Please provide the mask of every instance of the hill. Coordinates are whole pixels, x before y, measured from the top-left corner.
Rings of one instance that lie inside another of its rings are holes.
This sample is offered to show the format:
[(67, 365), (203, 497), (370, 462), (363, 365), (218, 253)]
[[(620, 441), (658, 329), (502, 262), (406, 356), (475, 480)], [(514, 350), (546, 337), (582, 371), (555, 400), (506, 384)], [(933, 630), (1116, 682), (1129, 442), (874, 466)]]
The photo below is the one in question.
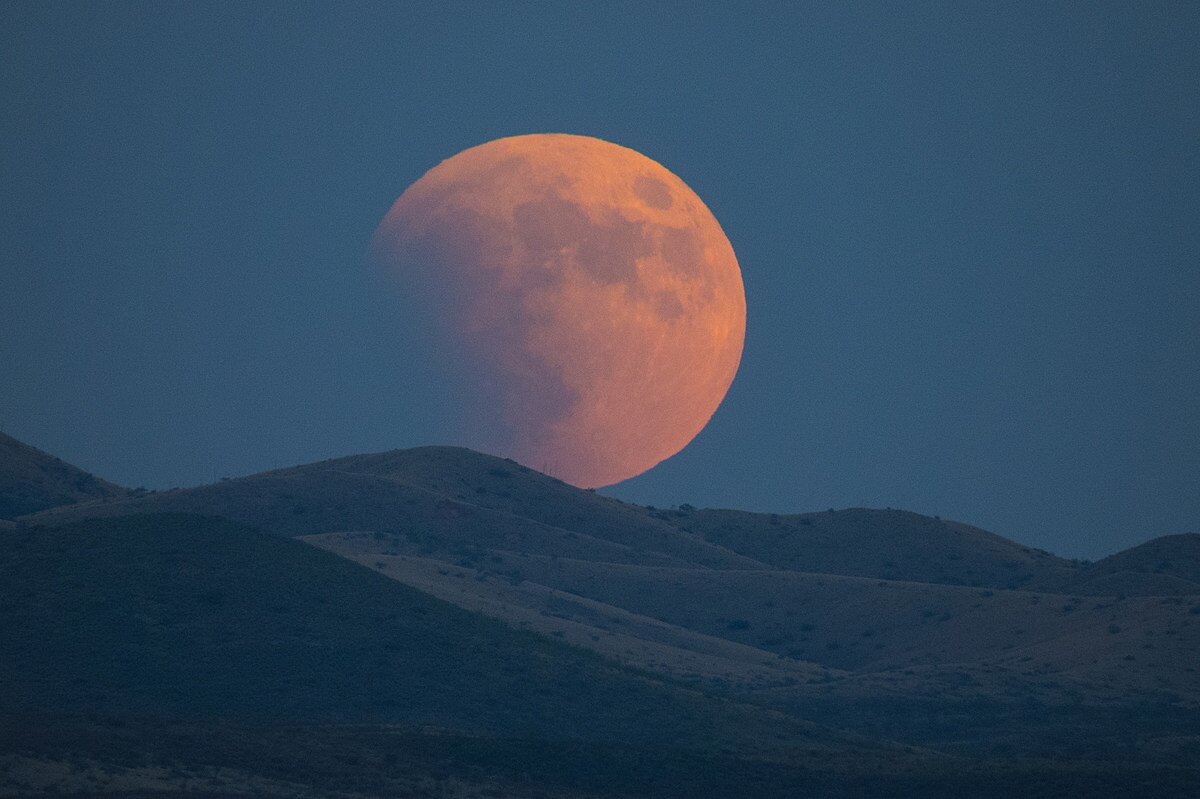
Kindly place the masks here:
[(1185, 534), (1160, 537), (1110, 556), (1086, 567), (1070, 579), (1056, 585), (1060, 591), (1094, 595), (1175, 595), (1200, 594), (1200, 534)]
[(1032, 582), (1064, 578), (1075, 570), (1072, 564), (1043, 551), (1030, 548), (968, 525), (905, 511), (857, 508), (791, 515), (760, 514), (729, 510), (676, 511), (677, 524), (707, 540), (781, 569), (957, 585), (1016, 588)]
[[(450, 605), (299, 541), (253, 531), (223, 520), (184, 514), (91, 520), (63, 528), (22, 527), (0, 535), (0, 631), (6, 645), (0, 673), (0, 792), (132, 797), (158, 791), (181, 796), (274, 795), (520, 797), (765, 797), (866, 795), (981, 796), (1125, 795), (1185, 796), (1195, 779), (1194, 768), (1162, 761), (1053, 760), (1023, 757), (1018, 763), (891, 744), (885, 736), (840, 732), (802, 720), (821, 707), (795, 680), (768, 697), (693, 691), (648, 677), (549, 638), (515, 630)], [(881, 714), (858, 694), (836, 705)], [(810, 687), (845, 682), (831, 672)]]
[(58, 506), (90, 500), (116, 498), (126, 495), (124, 489), (100, 479), (47, 453), (0, 433), (0, 519), (10, 519)]
[[(820, 726), (767, 706), (656, 680), (553, 639), (513, 629), (442, 602), (305, 543), (253, 531), (222, 519), (170, 514), (90, 520), (58, 529), (26, 526), (0, 535), (0, 634), (6, 643), (0, 676), (0, 792), (23, 794), (38, 786), (49, 792), (132, 798), (158, 791), (190, 796), (269, 795), (548, 797), (768, 797), (900, 794), (1005, 796), (1015, 779), (1032, 779), (1051, 788), (1080, 775), (1034, 762), (1019, 774), (997, 763), (971, 761)], [(1086, 784), (1127, 786), (1145, 779), (1141, 771), (1082, 774)]]
[(791, 515), (639, 507), (575, 488), (508, 461), (456, 448), (428, 447), (325, 461), (182, 490), (140, 493), (46, 509), (0, 527), (0, 634), (7, 640), (0, 675), (0, 776), (0, 793), (17, 785), (61, 793), (208, 789), (212, 794), (543, 797), (878, 795), (955, 796), (1192, 795), (1200, 750), (1199, 597), (1190, 597), (1197, 537), (1168, 537), (1084, 567), (963, 524), (901, 511), (860, 509)]
[(569, 738), (588, 737), (701, 743), (695, 736), (748, 729), (756, 722), (751, 714), (622, 671), (588, 653), (483, 619), (300, 542), (255, 532), (223, 520), (183, 515), (160, 515), (89, 521), (60, 529), (26, 528), (6, 533), (0, 541), (0, 634), (5, 642), (5, 657), (0, 660), (0, 707), (7, 716), (36, 712), (126, 713), (192, 719), (388, 722), (482, 733)]
[(1069, 562), (968, 526), (898, 511), (855, 510), (786, 516), (728, 511), (661, 510), (638, 507), (571, 486), (509, 461), (459, 448), (425, 447), (320, 462), (188, 489), (134, 496), (118, 501), (53, 509), (26, 520), (55, 525), (87, 517), (157, 512), (209, 513), (283, 535), (297, 536), (342, 531), (369, 531), (402, 535), (427, 552), (451, 560), (471, 559), (488, 549), (632, 564), (750, 569), (777, 568), (999, 588), (1066, 579), (1076, 568)]
[[(332, 534), (305, 539), (460, 606), (568, 640), (638, 666), (682, 678), (714, 680), (746, 689), (857, 680), (856, 674), (889, 675), (916, 691), (923, 690), (916, 669), (947, 667), (993, 674), (1008, 673), (1028, 696), (1060, 701), (1073, 692), (1130, 698), (1172, 692), (1191, 706), (1200, 707), (1200, 682), (1191, 666), (1191, 654), (1200, 650), (1200, 602), (1171, 597), (1098, 598), (779, 570), (714, 570), (597, 562), (492, 551), (475, 569), (419, 556), (396, 542), (368, 534)], [(655, 642), (654, 648), (636, 649), (630, 639)], [(737, 645), (741, 650), (716, 649), (713, 640)], [(964, 693), (978, 694), (981, 682)]]

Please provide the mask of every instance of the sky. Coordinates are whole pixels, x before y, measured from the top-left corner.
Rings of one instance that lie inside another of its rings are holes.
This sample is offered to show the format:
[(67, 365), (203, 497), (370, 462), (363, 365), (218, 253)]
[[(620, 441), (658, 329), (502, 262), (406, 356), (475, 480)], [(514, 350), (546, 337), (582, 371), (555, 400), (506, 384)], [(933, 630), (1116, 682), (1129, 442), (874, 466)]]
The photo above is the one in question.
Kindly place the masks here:
[(897, 507), (959, 520), (1065, 556), (1095, 558), (1164, 534), (1200, 530), (1200, 7), (1194, 3), (1043, 3), (1021, 3), (0, 3), (0, 430), (121, 484), (165, 489), (348, 454), (443, 442), (437, 403), (422, 395), (430, 365), (416, 356), (397, 289), (364, 257), (371, 234), (397, 196), (431, 167), (461, 150), (502, 136), (549, 131), (592, 135), (645, 153), (684, 179), (715, 213), (739, 257), (747, 296), (747, 337), (739, 374), (708, 427), (679, 456), (604, 492), (629, 501), (794, 512), (840, 507)]

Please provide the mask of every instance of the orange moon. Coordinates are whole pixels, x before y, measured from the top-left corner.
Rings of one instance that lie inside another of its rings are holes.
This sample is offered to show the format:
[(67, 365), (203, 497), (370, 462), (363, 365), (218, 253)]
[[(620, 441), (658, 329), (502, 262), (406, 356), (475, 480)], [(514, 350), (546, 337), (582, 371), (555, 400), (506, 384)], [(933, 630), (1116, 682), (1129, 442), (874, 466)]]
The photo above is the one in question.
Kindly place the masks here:
[(638, 475), (684, 448), (706, 425), (727, 392), (740, 363), (745, 331), (745, 299), (740, 269), (730, 243), (710, 210), (682, 180), (654, 161), (630, 149), (590, 137), (559, 134), (536, 134), (499, 139), (464, 151), (435, 166), (401, 195), (380, 224), (371, 242), (373, 256), (392, 270), (403, 288), (431, 306), (443, 360), (451, 360), (458, 390), (445, 401), (461, 408), (467, 446), (511, 458), (580, 487), (602, 487)]

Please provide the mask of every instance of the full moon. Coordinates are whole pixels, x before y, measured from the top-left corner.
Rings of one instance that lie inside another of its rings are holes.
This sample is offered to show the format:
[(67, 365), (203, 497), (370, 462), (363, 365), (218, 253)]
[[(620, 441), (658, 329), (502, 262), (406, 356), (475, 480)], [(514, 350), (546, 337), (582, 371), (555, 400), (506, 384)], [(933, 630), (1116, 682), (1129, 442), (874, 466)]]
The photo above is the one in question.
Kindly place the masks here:
[(681, 179), (654, 161), (630, 149), (590, 137), (560, 134), (537, 134), (498, 139), (464, 151), (435, 166), (401, 195), (378, 227), (371, 244), (373, 256), (392, 272), (403, 290), (428, 307), (430, 330), (456, 388), (445, 401), (456, 410), (467, 446), (513, 459), (580, 487), (602, 487), (636, 476), (680, 451), (704, 428), (727, 392), (740, 363), (745, 331), (745, 299), (740, 269), (730, 243), (710, 210)]

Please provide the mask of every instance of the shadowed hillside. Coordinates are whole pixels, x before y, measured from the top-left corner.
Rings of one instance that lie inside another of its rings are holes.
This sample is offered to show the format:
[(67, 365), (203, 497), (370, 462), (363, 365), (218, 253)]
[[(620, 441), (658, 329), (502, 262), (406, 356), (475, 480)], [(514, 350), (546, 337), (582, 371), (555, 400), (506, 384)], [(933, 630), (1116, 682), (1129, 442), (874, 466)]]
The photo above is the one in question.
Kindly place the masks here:
[(126, 493), (124, 489), (95, 477), (42, 451), (0, 433), (0, 519), (9, 519), (54, 507), (83, 501), (119, 497)]
[(211, 513), (286, 536), (365, 530), (405, 536), (434, 555), (469, 557), (473, 551), (492, 549), (646, 565), (692, 565), (713, 568), (774, 568), (1001, 588), (1066, 579), (1074, 570), (1072, 563), (968, 526), (899, 511), (856, 510), (787, 516), (725, 511), (655, 510), (634, 506), (576, 488), (508, 461), (459, 448), (428, 447), (325, 461), (195, 488), (150, 494), (107, 503), (54, 509), (28, 520), (55, 524), (87, 517), (153, 512)]
[[(688, 569), (530, 556), (492, 550), (475, 568), (428, 559), (404, 550), (402, 544), (366, 534), (333, 534), (305, 539), (464, 607), (558, 636), (636, 665), (687, 678), (717, 678), (749, 688), (763, 685), (826, 682), (864, 673), (888, 673), (915, 690), (920, 681), (913, 669), (951, 664), (964, 672), (1010, 675), (1030, 693), (1057, 700), (1073, 692), (1093, 692), (1112, 697), (1172, 693), (1200, 708), (1200, 686), (1190, 656), (1200, 649), (1200, 598), (1158, 597), (1102, 598), (773, 570)], [(698, 655), (716, 656), (713, 639), (737, 644), (745, 654), (721, 653), (725, 660), (705, 663)], [(631, 650), (630, 638), (660, 642), (655, 650)], [(647, 619), (668, 629), (645, 629)], [(677, 649), (671, 654), (660, 645), (668, 642)], [(752, 663), (753, 670), (729, 661)]]
[(0, 701), (7, 716), (38, 712), (133, 713), (199, 719), (386, 722), (470, 731), (556, 737), (701, 743), (700, 737), (757, 736), (780, 723), (625, 673), (587, 653), (483, 619), (304, 544), (247, 530), (225, 521), (183, 514), (90, 521), (60, 529), (30, 528), (8, 532), (0, 540), (0, 636), (5, 642), (5, 657), (0, 660)]
[(791, 515), (759, 514), (727, 510), (703, 510), (677, 512), (678, 524), (708, 540), (782, 569), (959, 585), (1016, 588), (1036, 580), (1053, 579), (1073, 572), (1071, 564), (1046, 552), (1026, 547), (969, 525), (929, 517), (905, 511), (857, 509)]
[(1158, 595), (1187, 594), (1200, 595), (1200, 534), (1185, 534), (1160, 537), (1105, 558), (1084, 568), (1076, 575), (1059, 585), (1059, 590), (1097, 595)]
[(647, 516), (641, 509), (574, 488), (508, 461), (458, 448), (432, 447), (366, 456), (356, 456), (235, 479), (196, 488), (146, 494), (111, 503), (58, 509), (33, 517), (28, 521), (57, 524), (84, 518), (156, 512), (210, 513), (278, 534), (294, 536), (341, 530), (378, 530), (405, 534), (462, 550), (500, 544), (535, 551), (630, 562), (683, 563), (717, 567), (757, 566), (753, 560), (679, 531), (675, 526)]
[[(0, 663), (0, 770), (19, 775), (12, 784), (89, 792), (99, 785), (179, 791), (184, 784), (281, 796), (334, 786), (348, 795), (601, 797), (664, 796), (1191, 796), (1200, 748), (1200, 595), (1194, 596), (1198, 536), (1164, 537), (1090, 565), (1074, 563), (963, 524), (901, 511), (859, 509), (792, 515), (639, 507), (577, 489), (503, 459), (446, 446), (336, 459), (182, 490), (143, 493), (52, 508), (0, 526), (0, 630), (12, 653)], [(148, 751), (145, 740), (177, 742)]]
[[(796, 680), (762, 696), (693, 692), (656, 681), (549, 638), (510, 630), (301, 543), (197, 516), (167, 515), (94, 520), (59, 529), (28, 527), (7, 531), (0, 540), (0, 608), (6, 656), (0, 663), (0, 790), (10, 794), (61, 793), (128, 798), (159, 791), (178, 796), (274, 795), (518, 797), (750, 797), (918, 795), (923, 797), (1109, 795), (1185, 796), (1196, 774), (1162, 757), (1135, 761), (1023, 759), (1017, 763), (894, 745), (885, 737), (839, 732), (803, 720), (814, 714), (849, 722), (821, 705), (847, 678), (828, 673), (803, 693)], [(857, 693), (835, 699), (835, 706), (878, 715), (881, 706)]]

